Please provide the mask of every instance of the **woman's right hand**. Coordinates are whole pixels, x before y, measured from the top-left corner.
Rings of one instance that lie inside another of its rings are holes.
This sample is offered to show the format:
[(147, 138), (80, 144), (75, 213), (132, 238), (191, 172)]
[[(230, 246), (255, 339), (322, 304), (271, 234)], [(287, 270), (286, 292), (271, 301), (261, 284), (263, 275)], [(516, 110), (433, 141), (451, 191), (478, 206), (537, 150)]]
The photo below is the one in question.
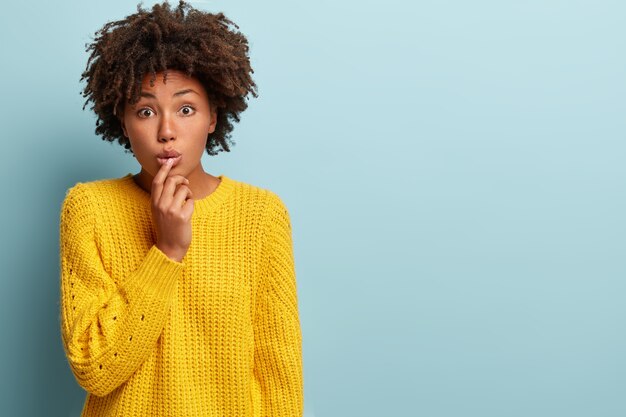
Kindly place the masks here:
[(168, 176), (172, 162), (171, 158), (162, 165), (152, 181), (151, 194), (151, 200), (152, 216), (157, 228), (157, 247), (170, 258), (180, 263), (191, 243), (192, 235), (191, 219), (194, 207), (192, 193), (188, 186), (189, 180), (181, 175)]

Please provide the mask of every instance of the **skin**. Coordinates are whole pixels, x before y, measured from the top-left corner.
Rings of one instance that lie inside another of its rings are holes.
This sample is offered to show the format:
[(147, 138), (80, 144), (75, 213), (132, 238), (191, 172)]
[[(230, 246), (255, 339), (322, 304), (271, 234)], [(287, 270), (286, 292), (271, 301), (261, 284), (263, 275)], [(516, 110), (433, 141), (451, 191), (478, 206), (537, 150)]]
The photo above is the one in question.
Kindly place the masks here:
[[(201, 158), (206, 149), (207, 135), (215, 130), (217, 119), (216, 109), (211, 104), (205, 89), (199, 80), (176, 70), (168, 70), (167, 81), (163, 83), (163, 72), (157, 73), (154, 86), (150, 86), (150, 73), (144, 76), (141, 89), (142, 98), (135, 105), (127, 104), (120, 119), (124, 135), (128, 138), (135, 156), (142, 168), (134, 177), (135, 182), (143, 189), (151, 194), (152, 215), (157, 229), (157, 247), (173, 260), (180, 262), (186, 253), (191, 242), (191, 221), (194, 200), (206, 197), (216, 189), (220, 182), (218, 178), (205, 172), (202, 166)], [(181, 160), (172, 168), (169, 163), (161, 165), (156, 155), (166, 150), (175, 150), (182, 154)], [(178, 95), (174, 94), (189, 89), (194, 91)]]

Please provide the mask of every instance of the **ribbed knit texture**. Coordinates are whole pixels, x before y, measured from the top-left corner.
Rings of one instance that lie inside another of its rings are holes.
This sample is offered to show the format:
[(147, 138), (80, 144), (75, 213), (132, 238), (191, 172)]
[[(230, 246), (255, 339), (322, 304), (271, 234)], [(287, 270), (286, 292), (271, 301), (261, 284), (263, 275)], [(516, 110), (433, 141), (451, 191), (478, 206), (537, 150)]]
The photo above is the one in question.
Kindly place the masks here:
[(191, 246), (180, 263), (172, 260), (156, 247), (156, 231), (150, 208), (150, 195), (136, 184), (130, 173), (123, 177), (78, 183), (68, 190), (61, 209), (60, 224), (61, 272), (60, 322), (62, 341), (71, 370), (87, 394), (81, 417), (104, 416), (135, 417), (247, 416), (296, 417), (303, 414), (302, 340), (299, 317), (290, 217), (282, 200), (274, 192), (220, 175), (221, 182), (211, 194), (194, 202)]

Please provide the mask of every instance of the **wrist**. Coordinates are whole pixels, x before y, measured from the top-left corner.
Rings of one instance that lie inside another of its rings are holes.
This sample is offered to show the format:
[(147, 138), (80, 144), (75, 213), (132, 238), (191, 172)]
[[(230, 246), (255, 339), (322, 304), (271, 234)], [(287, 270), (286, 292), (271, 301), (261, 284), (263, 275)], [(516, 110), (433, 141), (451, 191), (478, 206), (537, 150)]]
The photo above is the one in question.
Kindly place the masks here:
[(157, 243), (156, 245), (159, 250), (164, 253), (167, 257), (176, 262), (182, 262), (182, 260), (186, 252), (179, 249), (172, 248), (165, 245), (164, 245)]

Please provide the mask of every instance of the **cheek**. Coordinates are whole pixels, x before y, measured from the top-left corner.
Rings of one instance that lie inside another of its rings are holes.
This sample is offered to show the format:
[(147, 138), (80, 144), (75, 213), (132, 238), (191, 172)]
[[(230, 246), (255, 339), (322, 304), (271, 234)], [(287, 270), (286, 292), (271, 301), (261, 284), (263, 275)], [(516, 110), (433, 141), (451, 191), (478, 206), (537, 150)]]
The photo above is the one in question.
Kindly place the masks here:
[(132, 123), (125, 123), (125, 133), (126, 135), (129, 139), (138, 137), (138, 130), (136, 126)]
[(147, 150), (143, 148), (133, 150), (134, 157), (139, 164), (142, 168), (144, 170), (153, 176), (159, 171), (160, 165), (152, 152)]
[(132, 148), (135, 153), (139, 153), (144, 152), (150, 148), (147, 142), (148, 142), (146, 138), (150, 137), (149, 132), (146, 131), (145, 128), (131, 124), (126, 124), (126, 137)]
[(145, 168), (152, 170), (154, 166), (158, 163), (154, 157), (155, 150), (148, 145), (145, 140), (142, 139), (141, 136), (137, 136), (132, 130), (128, 130), (129, 136), (128, 140), (130, 144), (130, 149), (131, 149), (136, 160)]

